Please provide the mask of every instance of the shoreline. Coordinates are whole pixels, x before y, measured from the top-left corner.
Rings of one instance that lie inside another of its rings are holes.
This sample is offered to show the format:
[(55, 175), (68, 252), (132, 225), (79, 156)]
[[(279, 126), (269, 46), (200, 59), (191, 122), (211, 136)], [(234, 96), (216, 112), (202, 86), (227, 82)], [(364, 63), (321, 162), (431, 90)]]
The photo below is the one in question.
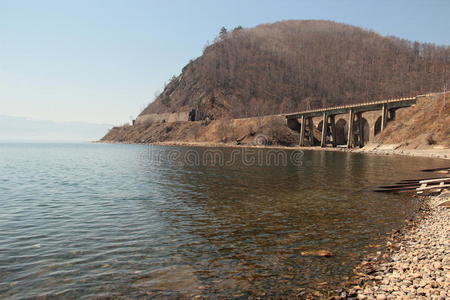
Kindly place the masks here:
[(400, 148), (400, 145), (394, 144), (369, 144), (362, 148), (355, 148), (325, 147), (323, 148), (319, 146), (307, 147), (294, 146), (272, 145), (260, 145), (242, 144), (242, 145), (226, 143), (200, 142), (170, 141), (165, 142), (145, 143), (122, 142), (108, 141), (97, 141), (93, 143), (122, 144), (151, 145), (158, 146), (181, 147), (205, 147), (228, 148), (245, 148), (268, 149), (294, 150), (311, 151), (332, 151), (381, 155), (397, 155), (413, 157), (417, 157), (434, 158), (450, 160), (450, 148), (415, 149), (404, 149)]
[[(440, 196), (424, 197), (420, 207), (412, 218), (405, 220), (405, 224), (401, 229), (393, 231), (387, 238), (385, 247), (386, 253), (377, 252), (375, 255), (369, 256), (353, 269), (358, 279), (344, 285), (345, 287), (336, 291), (335, 295), (329, 298), (334, 299), (448, 299), (450, 295), (450, 192), (443, 192)], [(447, 206), (439, 206), (447, 201)]]

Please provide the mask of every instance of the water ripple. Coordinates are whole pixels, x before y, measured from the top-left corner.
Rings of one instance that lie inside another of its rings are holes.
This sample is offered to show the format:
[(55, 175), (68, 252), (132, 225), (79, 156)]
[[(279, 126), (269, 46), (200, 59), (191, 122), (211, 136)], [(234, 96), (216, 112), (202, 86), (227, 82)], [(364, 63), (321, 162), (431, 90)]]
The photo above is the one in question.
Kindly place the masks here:
[[(148, 147), (133, 145), (66, 144), (0, 144), (0, 298), (16, 299), (50, 297), (76, 299), (103, 297), (130, 298), (191, 297), (195, 295), (230, 297), (257, 295), (288, 296), (296, 293), (299, 288), (335, 287), (345, 275), (350, 277), (352, 266), (382, 240), (383, 233), (398, 226), (414, 207), (416, 202), (406, 197), (362, 192), (362, 188), (383, 183), (385, 174), (389, 174), (389, 179), (415, 177), (414, 169), (440, 166), (438, 160), (402, 158), (355, 155), (344, 153), (305, 152), (303, 165), (282, 167), (233, 165), (228, 167), (206, 166), (185, 166), (167, 163), (158, 164), (144, 159)], [(300, 251), (331, 249), (335, 255), (328, 259), (301, 256)], [(174, 148), (153, 147), (151, 151), (169, 151)], [(201, 152), (205, 149), (189, 149)], [(324, 287), (318, 283), (329, 283)]]

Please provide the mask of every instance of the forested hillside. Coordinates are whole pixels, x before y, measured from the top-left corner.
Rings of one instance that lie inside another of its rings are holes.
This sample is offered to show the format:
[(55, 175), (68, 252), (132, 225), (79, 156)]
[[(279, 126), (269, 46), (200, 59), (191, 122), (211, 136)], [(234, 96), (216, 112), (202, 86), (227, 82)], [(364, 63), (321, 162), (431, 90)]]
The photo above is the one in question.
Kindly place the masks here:
[(225, 117), (245, 117), (290, 112), (319, 107), (414, 95), (441, 90), (450, 71), (450, 47), (408, 41), (393, 37), (386, 37), (373, 32), (356, 27), (328, 21), (283, 21), (247, 29), (239, 27), (228, 31), (223, 29), (215, 41), (205, 48), (202, 56), (189, 62), (183, 69), (180, 75), (172, 78), (163, 91), (141, 114), (182, 111), (196, 108), (214, 119)]

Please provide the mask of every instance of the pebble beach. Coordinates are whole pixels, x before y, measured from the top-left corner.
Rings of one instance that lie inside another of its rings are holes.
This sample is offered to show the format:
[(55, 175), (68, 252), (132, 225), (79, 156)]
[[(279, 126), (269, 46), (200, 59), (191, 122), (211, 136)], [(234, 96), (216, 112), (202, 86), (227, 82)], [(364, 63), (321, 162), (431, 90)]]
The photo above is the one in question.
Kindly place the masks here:
[(331, 298), (334, 299), (450, 299), (450, 193), (446, 192), (438, 196), (424, 198), (422, 207), (415, 218), (408, 220), (403, 230), (394, 232), (387, 241), (385, 254), (380, 252), (362, 262), (354, 271), (359, 277), (346, 289), (341, 290), (338, 296)]

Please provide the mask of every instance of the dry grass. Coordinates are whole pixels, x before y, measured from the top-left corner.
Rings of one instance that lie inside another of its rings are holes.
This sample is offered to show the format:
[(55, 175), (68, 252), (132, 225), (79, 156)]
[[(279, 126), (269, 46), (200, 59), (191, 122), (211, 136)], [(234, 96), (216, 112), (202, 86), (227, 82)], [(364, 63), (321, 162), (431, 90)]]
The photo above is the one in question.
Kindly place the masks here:
[(175, 142), (201, 142), (205, 143), (250, 144), (254, 143), (255, 139), (258, 135), (264, 135), (270, 145), (295, 145), (298, 141), (298, 135), (287, 127), (285, 118), (281, 116), (266, 116), (268, 117), (237, 119), (224, 119), (211, 121), (208, 125), (204, 122), (187, 122), (157, 123), (141, 124), (133, 126), (114, 127), (101, 141), (140, 143)]
[(406, 148), (411, 148), (418, 149), (431, 147), (438, 145), (450, 147), (450, 93), (446, 93), (446, 106), (444, 106), (444, 94), (430, 96), (425, 98), (420, 98), (415, 106), (407, 109), (399, 110), (395, 121), (389, 123), (385, 131), (380, 136), (378, 141), (384, 144), (402, 144)]

